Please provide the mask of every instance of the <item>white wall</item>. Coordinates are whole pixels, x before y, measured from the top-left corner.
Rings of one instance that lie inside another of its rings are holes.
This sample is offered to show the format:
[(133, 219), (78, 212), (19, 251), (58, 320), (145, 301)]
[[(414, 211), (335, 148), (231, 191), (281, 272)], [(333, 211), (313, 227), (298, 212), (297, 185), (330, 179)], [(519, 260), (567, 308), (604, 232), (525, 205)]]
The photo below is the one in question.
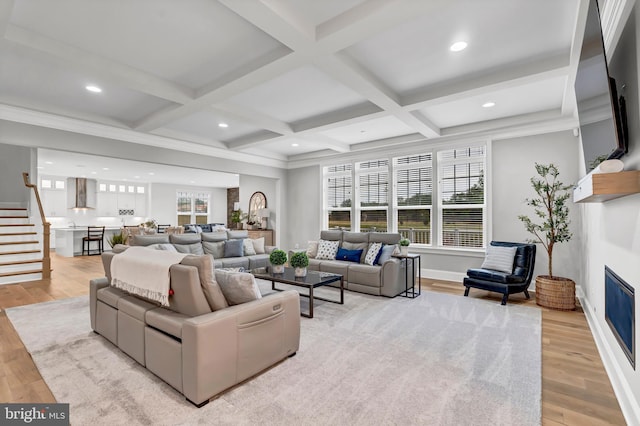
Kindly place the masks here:
[(281, 246), (283, 241), (278, 231), (282, 229), (288, 225), (282, 222), (284, 213), (282, 211), (282, 201), (280, 195), (282, 191), (281, 187), (284, 183), (279, 179), (273, 179), (245, 174), (241, 174), (239, 181), (239, 200), (241, 210), (245, 213), (249, 213), (249, 201), (251, 196), (258, 191), (264, 193), (267, 201), (267, 207), (270, 211), (270, 216), (268, 222), (268, 229), (275, 229), (274, 236), (275, 240), (274, 244)]
[(177, 191), (201, 192), (208, 192), (211, 194), (209, 215), (207, 223), (221, 223), (226, 224), (226, 189), (222, 188), (217, 188), (190, 186), (157, 183), (152, 183), (150, 186), (150, 193), (151, 201), (148, 210), (148, 216), (156, 220), (160, 224), (168, 224), (177, 225), (176, 200), (176, 195)]
[(284, 229), (287, 244), (286, 249), (293, 249), (296, 243), (301, 247), (306, 247), (308, 241), (318, 239), (321, 231), (322, 215), (322, 186), (320, 166), (311, 166), (309, 167), (288, 170), (286, 193), (287, 192), (291, 213), (288, 219), (287, 225)]
[[(640, 259), (640, 193), (601, 203), (584, 203), (579, 208), (582, 220), (583, 250), (580, 263), (582, 288), (584, 295), (582, 301), (601, 354), (627, 422), (635, 425), (640, 424), (640, 369), (633, 369), (620, 348), (604, 317), (604, 265), (608, 266), (638, 292), (640, 292), (640, 270), (638, 266)], [(609, 65), (610, 72), (616, 79), (619, 87), (625, 86), (624, 93), (627, 103), (627, 112), (630, 143), (628, 155), (622, 158), (626, 170), (640, 170), (640, 103), (638, 93), (639, 82), (638, 69), (640, 68), (638, 50), (640, 35), (636, 27), (640, 14), (640, 9), (636, 4)], [(635, 297), (635, 341), (640, 342), (640, 323), (637, 318), (640, 311), (640, 293)], [(636, 362), (640, 361), (636, 354)]]
[[(22, 173), (26, 172), (30, 173), (31, 167), (31, 153), (29, 148), (19, 146), (0, 144), (0, 203), (22, 203), (26, 206), (30, 198), (30, 189), (26, 188), (23, 181)], [(30, 180), (35, 183), (33, 176)]]

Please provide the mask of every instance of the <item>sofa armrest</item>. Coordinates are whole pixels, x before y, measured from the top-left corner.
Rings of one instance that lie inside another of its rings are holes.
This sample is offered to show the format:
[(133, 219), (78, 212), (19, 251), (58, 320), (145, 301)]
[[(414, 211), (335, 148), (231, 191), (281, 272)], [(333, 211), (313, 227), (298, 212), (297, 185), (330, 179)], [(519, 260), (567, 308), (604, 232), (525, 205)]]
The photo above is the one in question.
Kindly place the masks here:
[(96, 327), (97, 294), (98, 290), (105, 287), (109, 287), (109, 280), (105, 277), (90, 280), (90, 319), (91, 327), (94, 331)]
[(294, 290), (288, 290), (247, 303), (230, 307), (186, 320), (183, 326), (182, 335), (183, 391), (188, 399), (198, 404), (265, 369), (296, 352), (299, 346), (300, 332), (300, 314), (299, 293)]
[(404, 263), (396, 258), (391, 258), (382, 264), (381, 290), (381, 294), (388, 297), (394, 297), (405, 290), (404, 279)]
[(270, 254), (275, 250), (279, 248), (276, 246), (265, 246), (265, 254)]

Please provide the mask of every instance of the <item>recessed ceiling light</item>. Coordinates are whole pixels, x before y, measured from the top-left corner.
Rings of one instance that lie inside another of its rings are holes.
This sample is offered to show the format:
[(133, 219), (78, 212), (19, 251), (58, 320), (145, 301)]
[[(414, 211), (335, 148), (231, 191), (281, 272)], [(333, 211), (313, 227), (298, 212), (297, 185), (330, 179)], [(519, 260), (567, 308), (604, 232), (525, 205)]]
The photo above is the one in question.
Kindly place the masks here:
[(44, 169), (44, 167), (42, 166), (37, 166), (37, 169)]
[(124, 181), (126, 182), (128, 180), (125, 178), (121, 180)]
[(45, 164), (51, 165), (54, 163), (50, 161), (45, 161)]
[(147, 174), (153, 176), (155, 173), (154, 172), (150, 172)]
[(463, 41), (459, 41), (454, 43), (450, 46), (450, 50), (454, 52), (457, 52), (463, 50), (467, 47), (467, 43)]
[(228, 128), (228, 124), (223, 122), (222, 122), (218, 124), (218, 127), (223, 128)]
[(138, 179), (141, 177), (139, 176), (134, 176), (134, 178)]
[(98, 173), (96, 171), (92, 171), (91, 174), (95, 174), (94, 175)]
[(110, 170), (109, 169), (108, 167), (103, 167), (102, 169), (106, 171)]
[(191, 184), (194, 184), (196, 182), (194, 181), (190, 181)]
[(483, 104), (482, 103), (482, 107), (486, 108), (490, 108), (495, 106), (495, 102), (494, 102), (488, 101), (490, 102), (487, 102)]
[(292, 143), (291, 146), (293, 147), (297, 147), (300, 145), (297, 143)]
[(99, 87), (94, 85), (88, 85), (84, 88), (89, 91), (95, 93), (101, 93), (102, 91), (103, 90)]

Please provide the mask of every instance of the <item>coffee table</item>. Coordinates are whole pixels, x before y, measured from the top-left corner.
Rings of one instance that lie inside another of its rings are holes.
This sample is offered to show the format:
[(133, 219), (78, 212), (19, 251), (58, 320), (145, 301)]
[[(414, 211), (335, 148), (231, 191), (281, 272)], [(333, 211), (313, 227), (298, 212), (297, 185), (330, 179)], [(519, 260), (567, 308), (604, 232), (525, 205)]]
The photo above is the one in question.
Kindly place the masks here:
[[(275, 287), (275, 283), (281, 283), (295, 286), (308, 288), (308, 294), (300, 293), (300, 296), (309, 298), (309, 314), (301, 312), (301, 316), (309, 318), (313, 318), (314, 300), (320, 300), (340, 304), (344, 304), (344, 280), (343, 275), (316, 271), (307, 271), (306, 277), (295, 277), (295, 268), (285, 267), (285, 272), (280, 274), (275, 274), (268, 270), (259, 270), (251, 271), (256, 278), (267, 280), (272, 282), (272, 289), (278, 291), (284, 291)], [(323, 298), (318, 296), (314, 296), (314, 288), (326, 285), (338, 281), (340, 282), (340, 301)]]

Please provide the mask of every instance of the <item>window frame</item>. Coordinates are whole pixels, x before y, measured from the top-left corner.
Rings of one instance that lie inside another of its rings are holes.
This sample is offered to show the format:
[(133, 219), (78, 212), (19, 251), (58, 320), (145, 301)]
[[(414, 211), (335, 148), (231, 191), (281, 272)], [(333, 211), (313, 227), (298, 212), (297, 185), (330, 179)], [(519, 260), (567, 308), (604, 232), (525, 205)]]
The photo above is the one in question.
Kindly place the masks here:
[[(198, 224), (198, 217), (207, 217), (203, 223), (208, 223), (211, 210), (211, 193), (207, 191), (181, 190), (176, 190), (176, 223), (180, 225), (180, 216), (190, 216), (188, 224)], [(188, 198), (190, 202), (190, 211), (179, 211), (179, 198)], [(196, 199), (206, 199), (206, 212), (198, 212), (196, 206)]]

